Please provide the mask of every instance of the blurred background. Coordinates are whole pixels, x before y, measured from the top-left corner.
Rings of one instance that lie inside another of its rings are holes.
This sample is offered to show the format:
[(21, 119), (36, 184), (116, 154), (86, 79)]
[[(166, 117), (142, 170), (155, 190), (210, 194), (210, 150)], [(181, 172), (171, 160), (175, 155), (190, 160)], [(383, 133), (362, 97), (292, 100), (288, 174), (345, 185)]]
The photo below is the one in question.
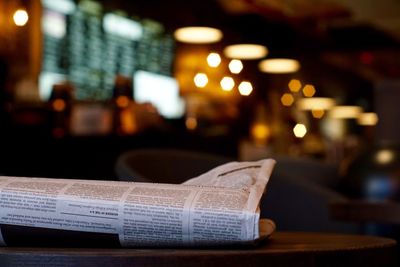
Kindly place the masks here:
[[(114, 164), (120, 153), (139, 148), (175, 148), (205, 152), (241, 160), (252, 160), (271, 156), (310, 159), (337, 166), (338, 174), (345, 176), (352, 162), (370, 148), (376, 149), (370, 162), (361, 164), (389, 165), (398, 159), (400, 86), (400, 2), (396, 0), (308, 0), (277, 1), (273, 0), (133, 1), (95, 0), (1, 0), (0, 5), (0, 91), (1, 95), (0, 146), (0, 173), (4, 175), (104, 179), (115, 179)], [(379, 182), (380, 187), (398, 188), (395, 182), (389, 185)], [(399, 177), (398, 170), (390, 174)]]

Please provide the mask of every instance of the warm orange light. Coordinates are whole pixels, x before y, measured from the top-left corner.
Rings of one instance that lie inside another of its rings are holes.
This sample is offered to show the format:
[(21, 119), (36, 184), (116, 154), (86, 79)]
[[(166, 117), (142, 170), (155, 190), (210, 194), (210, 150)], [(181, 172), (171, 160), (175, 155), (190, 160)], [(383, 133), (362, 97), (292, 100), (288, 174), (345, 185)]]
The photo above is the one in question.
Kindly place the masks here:
[(303, 89), (303, 95), (307, 97), (313, 97), (316, 92), (315, 88), (314, 86), (310, 84), (306, 84)]
[(116, 100), (116, 103), (118, 107), (123, 108), (129, 107), (128, 106), (130, 101), (128, 97), (126, 96), (118, 96)]
[(120, 114), (121, 127), (124, 134), (132, 134), (136, 132), (137, 132), (138, 129), (134, 115), (131, 110), (127, 109), (124, 109)]
[(392, 150), (386, 149), (382, 149), (377, 152), (375, 156), (376, 161), (381, 164), (386, 164), (390, 163), (394, 160), (395, 156), (395, 154)]
[(194, 117), (188, 117), (185, 121), (186, 128), (190, 130), (193, 130), (197, 128), (197, 119)]
[(368, 112), (366, 113), (362, 113), (358, 115), (357, 121), (359, 125), (368, 126), (372, 126), (377, 124), (378, 122), (378, 116), (376, 113), (372, 112)]
[(27, 11), (22, 9), (19, 9), (14, 13), (13, 18), (15, 25), (19, 26), (23, 26), (28, 22), (29, 18)]
[(319, 119), (323, 117), (325, 113), (325, 111), (321, 109), (313, 109), (311, 112), (313, 117)]
[(291, 79), (288, 85), (288, 86), (290, 90), (290, 91), (294, 92), (298, 92), (301, 89), (302, 85), (300, 80), (296, 79)]
[(270, 130), (268, 126), (264, 123), (257, 123), (253, 125), (251, 129), (251, 134), (253, 138), (257, 143), (264, 144), (270, 136)]
[(196, 86), (200, 88), (204, 88), (207, 84), (208, 82), (208, 78), (206, 74), (204, 73), (197, 73), (194, 78), (194, 82)]
[(294, 99), (293, 95), (289, 93), (286, 93), (282, 95), (281, 99), (281, 103), (285, 106), (290, 106), (294, 103)]
[(240, 60), (234, 59), (235, 60), (231, 60), (228, 66), (231, 73), (235, 74), (239, 74), (242, 70), (243, 69), (243, 65), (241, 61)]
[(233, 88), (235, 84), (234, 80), (232, 79), (234, 78), (228, 77), (226, 76), (225, 78), (224, 76), (220, 83), (221, 87), (224, 91), (231, 91)]
[(273, 59), (268, 59), (262, 60), (259, 64), (259, 69), (263, 72), (269, 73), (280, 74), (292, 73), (297, 71), (300, 69), (300, 65), (299, 61), (293, 59), (283, 58), (275, 58)]
[(253, 90), (252, 84), (250, 82), (246, 81), (242, 81), (239, 85), (238, 90), (239, 88), (239, 93), (244, 96), (246, 96), (250, 95)]
[(207, 58), (207, 62), (209, 66), (215, 68), (219, 66), (221, 62), (221, 58), (219, 54), (217, 53), (210, 53)]
[(55, 111), (60, 112), (64, 110), (65, 110), (66, 106), (66, 104), (64, 100), (62, 99), (57, 99), (52, 102), (52, 106)]
[(335, 99), (323, 97), (313, 97), (311, 98), (303, 98), (298, 100), (297, 103), (297, 108), (301, 110), (325, 110), (330, 109), (336, 104), (334, 100)]
[(298, 123), (298, 125), (297, 123), (293, 129), (293, 132), (296, 137), (298, 138), (302, 138), (306, 135), (307, 131), (307, 129), (305, 125), (300, 123)]
[(207, 43), (213, 43), (217, 42), (221, 40), (223, 36), (222, 32), (219, 29), (207, 27), (186, 27), (178, 29), (174, 32), (174, 35), (175, 39), (181, 42), (188, 43), (202, 44)]
[(268, 54), (268, 50), (265, 46), (261, 45), (253, 44), (237, 44), (228, 46), (224, 49), (224, 53), (226, 57), (230, 58), (241, 59), (259, 59), (264, 57)]
[(335, 106), (330, 110), (329, 115), (331, 118), (340, 119), (357, 119), (362, 112), (362, 108), (358, 106)]

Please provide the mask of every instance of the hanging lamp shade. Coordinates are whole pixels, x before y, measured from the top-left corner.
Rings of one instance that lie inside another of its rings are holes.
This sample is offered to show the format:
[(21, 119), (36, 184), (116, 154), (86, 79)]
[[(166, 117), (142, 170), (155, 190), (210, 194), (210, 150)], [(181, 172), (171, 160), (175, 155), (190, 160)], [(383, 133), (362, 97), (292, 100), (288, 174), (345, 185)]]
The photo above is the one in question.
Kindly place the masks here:
[(233, 45), (226, 46), (223, 52), (226, 57), (234, 59), (242, 59), (246, 60), (253, 59), (258, 59), (263, 58), (268, 55), (268, 50), (266, 46), (255, 44), (237, 44)]
[(288, 73), (292, 73), (297, 72), (300, 68), (300, 63), (298, 60), (286, 58), (275, 58), (273, 59), (267, 59), (263, 60), (259, 63), (259, 67), (260, 71), (268, 73), (283, 74)]
[(221, 30), (215, 28), (207, 27), (184, 27), (178, 29), (174, 31), (174, 36), (176, 40), (184, 43), (201, 44), (213, 43), (218, 42), (223, 38), (223, 34)]

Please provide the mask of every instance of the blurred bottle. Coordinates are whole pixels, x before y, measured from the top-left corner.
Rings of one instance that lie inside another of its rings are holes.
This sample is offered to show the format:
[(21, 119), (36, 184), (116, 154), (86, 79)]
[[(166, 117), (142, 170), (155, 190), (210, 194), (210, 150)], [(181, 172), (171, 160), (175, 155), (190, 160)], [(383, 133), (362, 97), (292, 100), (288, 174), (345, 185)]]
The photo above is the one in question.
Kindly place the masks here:
[(121, 75), (117, 75), (115, 79), (113, 91), (113, 99), (116, 99), (121, 96), (124, 96), (131, 100), (133, 99), (133, 93), (132, 84), (132, 80), (129, 78)]
[(255, 113), (253, 121), (250, 126), (250, 137), (253, 142), (256, 146), (262, 146), (262, 147), (266, 146), (268, 142), (271, 135), (271, 131), (269, 123), (267, 117), (268, 117), (266, 108), (264, 104), (260, 103), (258, 103), (255, 109)]
[(117, 75), (115, 81), (113, 92), (112, 104), (113, 106), (113, 130), (116, 135), (127, 135), (135, 133), (137, 130), (137, 125), (135, 116), (132, 108), (133, 98), (132, 80), (130, 78), (119, 75)]
[(53, 85), (52, 91), (49, 99), (49, 103), (51, 112), (52, 134), (55, 137), (59, 138), (65, 136), (69, 131), (71, 110), (73, 98), (73, 88), (71, 84), (67, 83), (57, 84)]

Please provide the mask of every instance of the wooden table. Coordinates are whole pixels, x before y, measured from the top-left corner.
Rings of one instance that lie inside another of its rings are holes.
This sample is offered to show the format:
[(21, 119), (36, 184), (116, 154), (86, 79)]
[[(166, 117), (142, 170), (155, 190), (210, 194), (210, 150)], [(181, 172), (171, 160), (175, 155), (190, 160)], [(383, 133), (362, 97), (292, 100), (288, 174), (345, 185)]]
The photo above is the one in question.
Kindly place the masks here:
[(350, 266), (395, 266), (395, 241), (391, 239), (376, 237), (352, 235), (294, 232), (276, 232), (267, 240), (257, 247), (225, 248), (186, 248), (174, 249), (168, 248), (146, 249), (125, 249), (109, 248), (105, 249), (83, 248), (40, 248), (6, 247), (0, 248), (0, 267), (22, 266), (26, 267), (47, 266), (55, 267), (68, 266), (83, 266), (87, 267), (96, 266), (111, 266), (115, 267), (136, 266), (144, 267), (149, 266), (161, 267), (168, 266), (175, 267), (183, 266), (232, 267), (239, 266), (243, 267), (250, 266)]

